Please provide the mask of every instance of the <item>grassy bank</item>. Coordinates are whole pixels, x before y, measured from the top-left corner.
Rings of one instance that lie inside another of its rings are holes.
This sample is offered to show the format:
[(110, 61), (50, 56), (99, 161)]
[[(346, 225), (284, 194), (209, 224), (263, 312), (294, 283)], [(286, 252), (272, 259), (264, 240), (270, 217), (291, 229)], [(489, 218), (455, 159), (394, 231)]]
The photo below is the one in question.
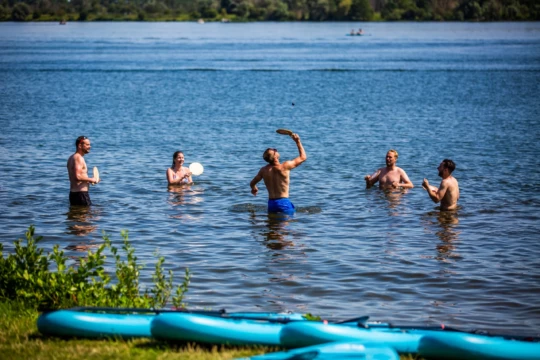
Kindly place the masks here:
[(36, 323), (39, 313), (33, 310), (26, 310), (9, 303), (0, 303), (0, 358), (4, 360), (13, 359), (50, 359), (77, 360), (82, 358), (89, 359), (185, 359), (193, 360), (220, 359), (231, 359), (259, 354), (274, 350), (261, 347), (252, 348), (214, 347), (205, 348), (188, 344), (172, 344), (146, 339), (141, 339), (125, 341), (121, 340), (101, 340), (65, 339), (43, 336), (38, 331)]
[[(28, 310), (8, 302), (1, 302), (0, 307), (0, 359), (6, 360), (33, 359), (47, 360), (52, 359), (72, 360), (87, 359), (166, 359), (191, 360), (232, 359), (251, 356), (279, 350), (274, 348), (262, 347), (231, 347), (223, 346), (203, 347), (192, 344), (175, 344), (157, 341), (151, 339), (121, 340), (107, 340), (65, 339), (45, 336), (39, 333), (36, 324), (39, 313), (34, 310)], [(413, 360), (417, 358), (410, 356), (401, 356), (399, 360)]]

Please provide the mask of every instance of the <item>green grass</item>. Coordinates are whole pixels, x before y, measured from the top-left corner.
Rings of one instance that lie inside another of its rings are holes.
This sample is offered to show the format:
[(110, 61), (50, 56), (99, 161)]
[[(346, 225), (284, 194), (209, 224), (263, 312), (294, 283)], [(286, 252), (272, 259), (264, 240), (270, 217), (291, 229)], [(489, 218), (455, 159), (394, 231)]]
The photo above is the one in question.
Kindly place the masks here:
[[(65, 360), (94, 359), (98, 360), (117, 359), (147, 359), (188, 360), (225, 360), (251, 356), (280, 350), (276, 348), (260, 347), (239, 347), (217, 346), (207, 347), (191, 344), (174, 344), (147, 339), (125, 340), (107, 340), (65, 339), (44, 336), (38, 332), (36, 324), (39, 313), (33, 310), (26, 310), (14, 303), (0, 302), (0, 359), (6, 360), (33, 359), (47, 360), (60, 359)], [(399, 360), (416, 360), (414, 356), (401, 356)]]

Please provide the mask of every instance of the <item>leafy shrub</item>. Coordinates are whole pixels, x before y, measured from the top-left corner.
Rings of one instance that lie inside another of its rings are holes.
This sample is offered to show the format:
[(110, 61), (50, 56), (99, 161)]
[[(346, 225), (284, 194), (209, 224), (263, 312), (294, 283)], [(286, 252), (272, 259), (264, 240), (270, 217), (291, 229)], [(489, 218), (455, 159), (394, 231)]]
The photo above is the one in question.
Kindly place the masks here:
[[(127, 230), (120, 233), (123, 239), (122, 251), (115, 247), (107, 235), (103, 235), (104, 243), (94, 252), (88, 251), (86, 258), (80, 258), (77, 267), (66, 266), (67, 256), (55, 244), (52, 253), (44, 254), (44, 250), (37, 246), (42, 237), (34, 237), (35, 228), (31, 225), (26, 233), (26, 245), (21, 238), (15, 242), (15, 252), (4, 257), (2, 244), (0, 244), (0, 300), (13, 300), (23, 302), (26, 306), (40, 309), (54, 309), (78, 306), (128, 307), (151, 308), (159, 308), (165, 306), (170, 298), (174, 307), (183, 307), (182, 299), (188, 288), (190, 277), (189, 269), (186, 268), (182, 284), (177, 286), (173, 296), (173, 273), (169, 270), (167, 277), (163, 270), (164, 258), (160, 257), (157, 262), (153, 276), (154, 288), (142, 290), (139, 283), (140, 270), (144, 267), (137, 263), (137, 258), (134, 254), (134, 249), (129, 243)], [(114, 276), (107, 274), (104, 267), (106, 257), (103, 252), (108, 249), (112, 253), (116, 268)], [(120, 254), (124, 255), (125, 261)]]

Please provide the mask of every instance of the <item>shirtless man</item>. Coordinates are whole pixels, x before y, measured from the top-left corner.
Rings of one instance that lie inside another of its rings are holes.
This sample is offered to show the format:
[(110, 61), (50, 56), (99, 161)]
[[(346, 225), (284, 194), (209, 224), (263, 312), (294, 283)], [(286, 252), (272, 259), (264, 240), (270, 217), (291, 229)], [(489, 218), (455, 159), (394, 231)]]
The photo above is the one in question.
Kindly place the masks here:
[(457, 202), (459, 198), (459, 188), (457, 180), (451, 175), (455, 168), (455, 163), (449, 159), (444, 159), (438, 167), (439, 175), (443, 180), (442, 180), (438, 189), (436, 187), (429, 185), (428, 180), (424, 178), (422, 186), (428, 193), (431, 199), (436, 203), (441, 203), (440, 210), (446, 211), (457, 209)]
[(260, 180), (264, 180), (268, 193), (269, 198), (268, 203), (268, 212), (275, 213), (282, 213), (291, 214), (295, 212), (295, 207), (289, 199), (289, 192), (290, 170), (294, 169), (304, 162), (307, 158), (306, 153), (301, 143), (300, 138), (297, 134), (292, 134), (291, 137), (295, 142), (298, 148), (299, 156), (294, 159), (279, 163), (280, 155), (276, 148), (268, 148), (263, 154), (263, 158), (268, 164), (260, 169), (257, 175), (250, 181), (251, 192), (255, 197), (258, 193), (258, 189), (256, 185)]
[(81, 136), (77, 138), (75, 143), (76, 147), (76, 152), (70, 156), (67, 162), (67, 167), (70, 183), (70, 192), (69, 199), (71, 205), (80, 205), (87, 206), (92, 205), (88, 191), (88, 184), (94, 184), (98, 182), (93, 178), (88, 177), (88, 171), (86, 163), (83, 157), (90, 152), (91, 146), (90, 141), (86, 136)]
[(396, 166), (396, 164), (398, 157), (398, 151), (391, 149), (386, 153), (386, 166), (377, 170), (374, 174), (365, 176), (366, 188), (369, 188), (378, 182), (381, 189), (396, 189), (400, 187), (403, 188), (413, 188), (414, 186), (403, 169)]

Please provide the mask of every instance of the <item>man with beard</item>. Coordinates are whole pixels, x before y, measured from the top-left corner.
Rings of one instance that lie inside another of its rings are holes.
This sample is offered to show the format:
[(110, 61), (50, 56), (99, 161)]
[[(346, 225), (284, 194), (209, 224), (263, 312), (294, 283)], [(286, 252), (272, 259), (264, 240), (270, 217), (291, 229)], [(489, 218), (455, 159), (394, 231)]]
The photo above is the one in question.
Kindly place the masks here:
[(78, 205), (87, 206), (92, 205), (88, 191), (88, 184), (96, 184), (98, 182), (93, 176), (92, 178), (88, 177), (88, 171), (86, 163), (83, 157), (90, 152), (91, 147), (90, 140), (84, 136), (79, 136), (76, 140), (75, 144), (76, 146), (76, 152), (70, 156), (67, 162), (67, 167), (70, 183), (70, 192), (69, 199), (71, 205)]
[(422, 186), (428, 193), (431, 199), (436, 203), (441, 203), (440, 210), (445, 211), (457, 209), (457, 203), (460, 194), (457, 180), (451, 175), (455, 168), (455, 163), (449, 159), (444, 159), (438, 167), (438, 174), (442, 179), (442, 180), (438, 189), (435, 187), (430, 185), (427, 179), (423, 180)]
[(398, 151), (391, 149), (386, 153), (386, 166), (377, 170), (374, 174), (365, 176), (366, 188), (369, 188), (378, 182), (381, 189), (413, 188), (414, 186), (403, 169), (396, 166), (398, 155)]

